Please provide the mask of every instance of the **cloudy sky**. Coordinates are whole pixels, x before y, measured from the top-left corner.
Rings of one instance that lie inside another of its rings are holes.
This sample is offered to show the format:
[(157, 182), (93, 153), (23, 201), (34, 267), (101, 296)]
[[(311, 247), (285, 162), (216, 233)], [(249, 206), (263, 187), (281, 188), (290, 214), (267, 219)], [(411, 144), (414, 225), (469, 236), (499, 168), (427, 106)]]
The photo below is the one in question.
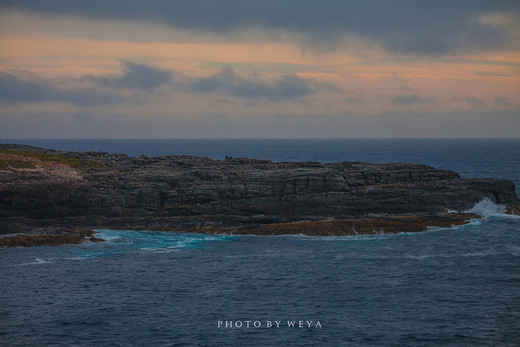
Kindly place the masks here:
[(122, 0), (12, 0), (0, 0), (0, 138), (183, 138), (196, 137), (224, 138), (435, 137), (520, 137), (520, 2), (493, 0), (422, 1), (276, 0), (170, 0), (144, 1)]

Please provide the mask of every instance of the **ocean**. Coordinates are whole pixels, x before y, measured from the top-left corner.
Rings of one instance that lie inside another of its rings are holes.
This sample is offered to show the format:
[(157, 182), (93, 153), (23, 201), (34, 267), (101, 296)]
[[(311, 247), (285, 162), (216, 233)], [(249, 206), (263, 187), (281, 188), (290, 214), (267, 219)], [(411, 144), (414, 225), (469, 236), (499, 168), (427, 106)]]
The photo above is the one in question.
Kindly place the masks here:
[[(504, 215), (500, 206), (485, 202), (476, 207), (487, 217), (464, 226), (432, 230), (421, 233), (344, 237), (206, 235), (182, 233), (99, 230), (99, 234), (106, 242), (74, 245), (0, 249), (0, 345), (13, 346), (332, 346), (520, 346), (520, 217)], [(511, 179), (520, 188), (520, 139), (407, 139), (256, 140), (252, 139), (154, 140), (17, 140), (2, 139), (0, 143), (23, 143), (62, 150), (120, 152), (135, 156), (179, 154), (205, 156), (221, 160), (224, 156), (251, 157), (276, 161), (310, 161), (325, 162), (346, 161), (422, 163), (457, 171), (464, 177), (490, 177)]]

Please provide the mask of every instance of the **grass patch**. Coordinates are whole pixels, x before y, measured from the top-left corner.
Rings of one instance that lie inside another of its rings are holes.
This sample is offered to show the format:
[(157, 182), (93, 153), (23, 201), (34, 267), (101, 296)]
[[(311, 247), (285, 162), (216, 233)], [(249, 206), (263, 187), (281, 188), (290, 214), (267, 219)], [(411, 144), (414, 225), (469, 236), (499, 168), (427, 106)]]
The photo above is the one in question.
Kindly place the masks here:
[[(79, 158), (68, 157), (47, 153), (37, 151), (23, 150), (16, 150), (10, 149), (0, 148), (0, 153), (7, 154), (16, 155), (35, 158), (43, 162), (58, 163), (66, 165), (75, 168), (96, 167), (100, 167), (99, 163), (92, 161), (85, 161)], [(23, 160), (0, 160), (0, 167), (6, 167), (9, 165), (14, 168), (35, 168), (34, 164), (22, 161)]]
[(6, 168), (10, 166), (10, 167), (15, 168), (37, 168), (34, 164), (20, 160), (8, 160), (0, 159), (0, 168)]

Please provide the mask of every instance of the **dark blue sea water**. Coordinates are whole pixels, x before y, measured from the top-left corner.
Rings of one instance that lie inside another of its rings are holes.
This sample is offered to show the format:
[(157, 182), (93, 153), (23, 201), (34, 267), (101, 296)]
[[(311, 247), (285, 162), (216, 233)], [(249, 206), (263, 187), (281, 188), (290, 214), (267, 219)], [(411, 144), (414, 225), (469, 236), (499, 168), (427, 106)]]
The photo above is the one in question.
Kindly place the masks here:
[[(73, 345), (160, 346), (278, 346), (520, 346), (520, 218), (502, 214), (499, 206), (483, 202), (477, 209), (488, 217), (465, 226), (418, 233), (355, 237), (320, 237), (292, 236), (278, 237), (203, 235), (177, 233), (100, 230), (105, 243), (29, 248), (0, 249), (0, 345), (13, 346)], [(1, 140), (69, 150), (98, 150), (139, 155), (193, 154), (219, 158), (226, 156), (266, 158), (278, 161), (310, 160), (324, 162), (354, 160), (373, 162), (418, 162), (456, 170), (466, 177), (498, 177), (511, 179), (520, 186), (520, 140)], [(288, 322), (295, 321), (295, 327), (288, 326)]]

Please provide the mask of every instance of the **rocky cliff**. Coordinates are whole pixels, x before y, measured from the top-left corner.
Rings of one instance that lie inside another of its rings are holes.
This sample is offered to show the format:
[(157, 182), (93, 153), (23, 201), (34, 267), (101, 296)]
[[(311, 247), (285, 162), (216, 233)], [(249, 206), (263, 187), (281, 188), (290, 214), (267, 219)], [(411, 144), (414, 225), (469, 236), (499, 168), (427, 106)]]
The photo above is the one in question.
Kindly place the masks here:
[(265, 225), (278, 225), (297, 221), (365, 220), (372, 219), (373, 230), (378, 230), (376, 218), (382, 220), (391, 216), (445, 216), (448, 210), (464, 211), (486, 198), (496, 203), (508, 205), (511, 211), (518, 207), (519, 201), (512, 181), (491, 179), (463, 179), (456, 172), (415, 164), (373, 164), (358, 162), (323, 164), (312, 162), (290, 162), (276, 163), (266, 160), (240, 158), (220, 160), (190, 156), (138, 157), (97, 152), (76, 153), (50, 150), (20, 145), (0, 145), (0, 233), (22, 232), (36, 228), (67, 227), (100, 227), (148, 229), (191, 230), (210, 232), (222, 231), (268, 233)]

